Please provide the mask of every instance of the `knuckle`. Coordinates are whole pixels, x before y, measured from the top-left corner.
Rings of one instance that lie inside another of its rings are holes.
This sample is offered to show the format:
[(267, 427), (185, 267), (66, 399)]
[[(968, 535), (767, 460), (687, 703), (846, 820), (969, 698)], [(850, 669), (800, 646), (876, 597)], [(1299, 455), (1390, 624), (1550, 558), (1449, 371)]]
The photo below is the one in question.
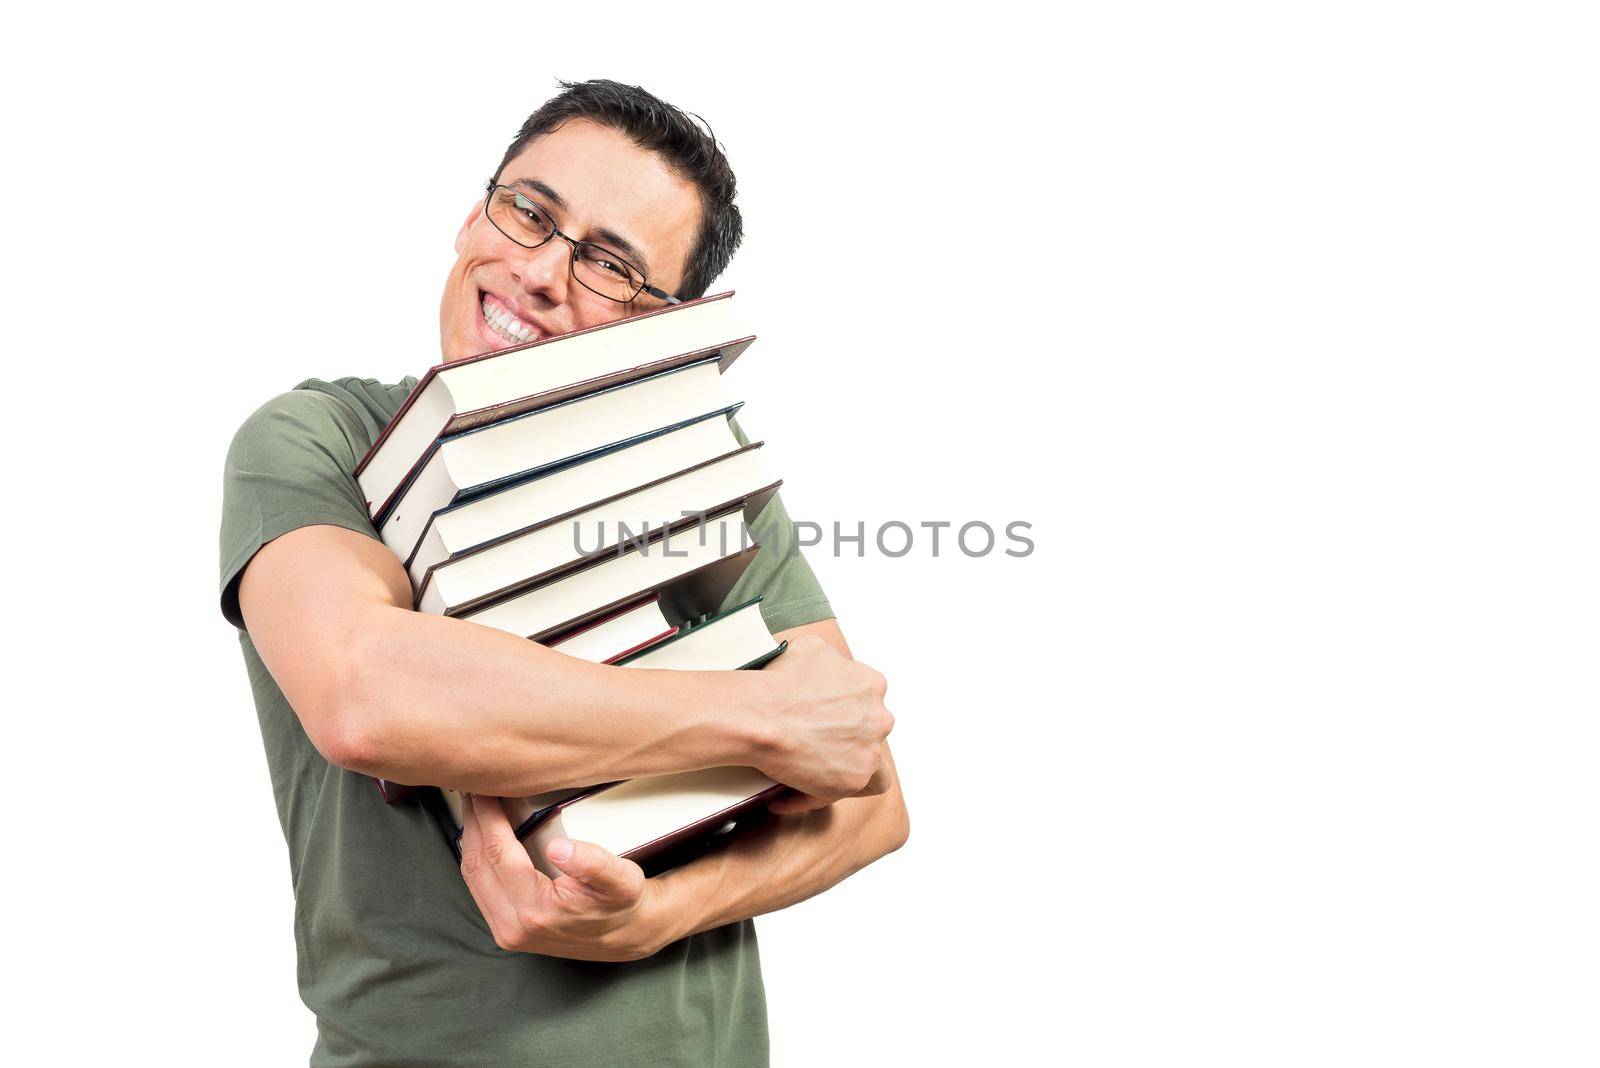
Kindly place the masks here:
[(637, 961), (645, 959), (653, 954), (654, 950), (648, 946), (631, 942), (625, 942), (616, 948), (617, 960), (626, 961)]
[(608, 895), (616, 903), (620, 905), (631, 905), (640, 894), (641, 887), (635, 885), (633, 875), (619, 864), (614, 870), (609, 880)]
[(524, 937), (536, 934), (542, 931), (545, 925), (545, 918), (542, 913), (535, 909), (524, 907), (516, 910), (515, 917), (519, 934)]
[(497, 866), (503, 863), (506, 858), (506, 848), (504, 842), (497, 839), (485, 842), (482, 853), (489, 864)]
[(469, 880), (476, 876), (481, 868), (482, 861), (480, 855), (475, 851), (463, 852), (460, 866), (461, 872), (464, 878)]

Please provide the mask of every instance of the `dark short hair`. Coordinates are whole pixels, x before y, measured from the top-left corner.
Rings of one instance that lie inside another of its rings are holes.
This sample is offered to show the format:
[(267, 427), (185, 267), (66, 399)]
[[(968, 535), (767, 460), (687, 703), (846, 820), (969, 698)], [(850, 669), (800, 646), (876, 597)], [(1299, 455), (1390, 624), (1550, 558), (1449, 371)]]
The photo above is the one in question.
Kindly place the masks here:
[(637, 146), (655, 153), (677, 174), (696, 187), (702, 208), (699, 226), (677, 295), (687, 299), (701, 296), (726, 267), (742, 239), (742, 218), (735, 201), (736, 177), (706, 121), (669, 104), (641, 88), (603, 79), (576, 82), (561, 81), (562, 91), (528, 117), (507, 150), (494, 176), (497, 182), (503, 169), (533, 141), (574, 120), (589, 120), (627, 135)]

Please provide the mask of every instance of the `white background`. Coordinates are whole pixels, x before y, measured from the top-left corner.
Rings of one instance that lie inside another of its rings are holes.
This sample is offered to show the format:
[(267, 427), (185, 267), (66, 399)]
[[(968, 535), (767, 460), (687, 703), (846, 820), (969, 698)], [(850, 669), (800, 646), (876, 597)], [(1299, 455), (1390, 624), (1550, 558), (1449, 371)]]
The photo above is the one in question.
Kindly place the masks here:
[(1595, 35), (1575, 4), (1118, 4), (1056, 11), (989, 2), (963, 10), (612, 6), (583, 17), (532, 5), (477, 6), (423, 19), (400, 7), (74, 5), (47, 21), (10, 17), (3, 58), (8, 630), (6, 762), (15, 821), (8, 856), (6, 1062), (212, 1064), (302, 1064), (314, 1026), (295, 994), (289, 875), (236, 637), (215, 609), (221, 459), (234, 428), (258, 403), (307, 377), (416, 375), (436, 359), (437, 302), (455, 231), (519, 123), (563, 77), (634, 81), (710, 119), (737, 169), (749, 236), (727, 277), (762, 337), (732, 373), (748, 430), (769, 441), (794, 515), (819, 522), (1031, 521), (1033, 556), (812, 557), (858, 655), (886, 672), (913, 832), (910, 846), (819, 899), (759, 922), (777, 1065), (1059, 1062), (1077, 1065), (1593, 1064), (1600, 1057), (1595, 777), (1597, 196)]

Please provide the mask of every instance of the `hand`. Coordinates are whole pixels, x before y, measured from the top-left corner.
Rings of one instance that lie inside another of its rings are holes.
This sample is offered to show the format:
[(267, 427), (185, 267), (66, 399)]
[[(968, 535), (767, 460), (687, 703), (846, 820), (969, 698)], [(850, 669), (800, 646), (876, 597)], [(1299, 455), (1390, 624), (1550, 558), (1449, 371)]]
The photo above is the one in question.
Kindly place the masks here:
[(563, 874), (553, 881), (537, 869), (522, 842), (517, 839), (498, 799), (473, 795), (464, 806), (461, 871), (474, 900), (500, 948), (559, 957), (601, 961), (629, 961), (652, 955), (671, 940), (664, 935), (657, 888), (645, 878), (639, 866), (589, 843), (555, 839), (547, 845), (547, 856)]
[[(827, 807), (833, 803), (832, 799), (827, 799), (795, 790), (791, 790), (781, 794), (766, 806), (768, 811), (779, 816), (800, 815)], [(849, 796), (862, 797), (880, 795), (887, 792), (891, 780), (887, 765), (880, 765), (865, 788)]]
[(828, 804), (842, 797), (883, 793), (890, 782), (882, 744), (895, 722), (883, 702), (888, 683), (879, 672), (846, 656), (820, 638), (806, 634), (791, 641), (785, 653), (763, 670), (762, 676), (777, 683), (778, 697), (771, 707), (777, 741), (774, 754), (759, 767), (766, 775), (800, 792), (798, 796), (785, 797), (769, 806), (774, 813), (793, 814)]

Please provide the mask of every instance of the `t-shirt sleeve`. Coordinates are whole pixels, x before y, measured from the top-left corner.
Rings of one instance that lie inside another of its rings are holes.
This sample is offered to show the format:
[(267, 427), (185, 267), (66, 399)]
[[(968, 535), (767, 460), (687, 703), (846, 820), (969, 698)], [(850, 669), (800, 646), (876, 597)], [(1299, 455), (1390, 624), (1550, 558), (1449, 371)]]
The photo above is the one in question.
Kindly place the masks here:
[[(752, 537), (760, 549), (721, 608), (725, 610), (758, 596), (762, 597), (761, 613), (769, 629), (774, 632), (835, 617), (834, 613), (814, 573), (802, 554), (796, 529), (778, 493), (774, 495), (751, 526)], [(748, 439), (737, 423), (733, 422), (734, 433), (741, 444), (748, 444)]]
[(363, 449), (361, 420), (336, 398), (314, 390), (295, 390), (273, 398), (246, 419), (234, 436), (226, 458), (220, 537), (220, 590), (222, 614), (229, 622), (243, 629), (236, 586), (244, 568), (262, 546), (290, 530), (312, 525), (335, 525), (377, 538), (353, 471)]

